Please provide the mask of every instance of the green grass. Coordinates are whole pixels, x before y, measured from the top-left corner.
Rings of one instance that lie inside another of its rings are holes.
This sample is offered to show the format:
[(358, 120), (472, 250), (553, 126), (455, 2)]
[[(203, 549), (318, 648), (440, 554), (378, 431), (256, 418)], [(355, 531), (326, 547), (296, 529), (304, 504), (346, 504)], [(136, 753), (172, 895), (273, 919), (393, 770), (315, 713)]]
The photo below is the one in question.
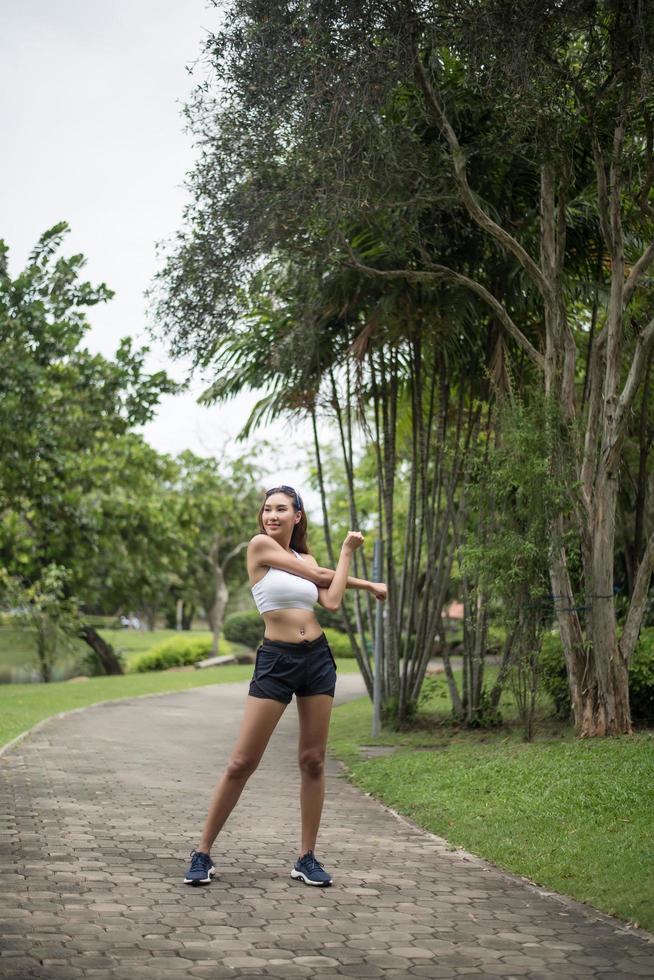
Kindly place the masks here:
[[(576, 740), (569, 728), (542, 720), (536, 740), (526, 744), (514, 725), (492, 732), (469, 732), (450, 725), (439, 707), (443, 681), (420, 719), (423, 729), (371, 737), (371, 704), (367, 698), (341, 706), (334, 713), (330, 729), (329, 751), (347, 765), (351, 782), (437, 835), (508, 870), (647, 929), (654, 929), (654, 889), (651, 872), (654, 859), (652, 816), (654, 809), (654, 736), (649, 731), (623, 738)], [(393, 755), (367, 759), (361, 745), (397, 745)], [(511, 706), (509, 697), (504, 702), (505, 717), (509, 715)]]
[[(32, 630), (0, 626), (0, 678), (8, 680), (13, 672), (36, 670), (37, 664)], [(134, 659), (154, 646), (180, 634), (174, 629), (159, 629), (154, 631), (122, 629), (99, 629), (100, 634), (114, 649), (117, 653), (122, 654), (127, 668)], [(81, 663), (84, 656), (91, 649), (82, 641), (73, 641), (71, 650), (62, 654), (55, 667), (55, 676), (57, 680), (70, 676), (71, 672), (81, 672)], [(206, 630), (195, 630), (181, 634), (185, 637), (199, 638), (210, 637), (210, 632)], [(221, 652), (225, 653), (230, 652), (235, 645), (227, 643), (223, 637)]]
[(10, 669), (10, 668), (36, 665), (36, 656), (32, 636), (33, 631), (5, 626), (0, 626), (0, 667)]

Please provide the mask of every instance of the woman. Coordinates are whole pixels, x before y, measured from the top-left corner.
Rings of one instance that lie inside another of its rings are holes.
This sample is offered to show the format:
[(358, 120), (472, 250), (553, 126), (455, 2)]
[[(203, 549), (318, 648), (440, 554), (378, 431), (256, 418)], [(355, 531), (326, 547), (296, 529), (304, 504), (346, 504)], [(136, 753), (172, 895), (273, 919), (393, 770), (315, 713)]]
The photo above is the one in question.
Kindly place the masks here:
[(320, 568), (307, 547), (307, 520), (301, 499), (293, 487), (281, 486), (267, 491), (258, 516), (260, 531), (248, 544), (247, 565), (254, 600), (265, 622), (265, 635), (257, 654), (241, 728), (229, 762), (215, 792), (198, 847), (191, 852), (191, 863), (184, 880), (189, 886), (209, 883), (215, 871), (209, 852), (212, 845), (239, 798), (249, 777), (256, 770), (278, 721), (295, 692), (299, 718), (299, 764), (301, 772), (301, 794), (302, 840), (299, 854), (290, 876), (311, 885), (328, 886), (333, 881), (314, 854), (324, 797), (324, 757), (336, 679), (336, 665), (325, 636), (312, 610), (316, 602), (333, 611), (339, 608), (346, 587), (366, 589), (382, 602), (387, 598), (387, 586), (347, 576), (353, 552), (363, 544), (363, 535), (357, 531), (348, 532), (335, 570)]

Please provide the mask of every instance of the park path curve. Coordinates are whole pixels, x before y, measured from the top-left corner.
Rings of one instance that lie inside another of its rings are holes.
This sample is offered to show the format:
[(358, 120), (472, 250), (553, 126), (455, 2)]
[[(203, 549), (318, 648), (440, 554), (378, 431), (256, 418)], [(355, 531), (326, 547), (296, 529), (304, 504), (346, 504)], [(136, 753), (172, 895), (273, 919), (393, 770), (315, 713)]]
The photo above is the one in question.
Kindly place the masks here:
[[(293, 700), (275, 731), (265, 755), (212, 850), (219, 876), (206, 888), (188, 888), (181, 880), (214, 784), (228, 758), (242, 714), (247, 684), (233, 683), (99, 705), (43, 725), (1, 757), (0, 976), (5, 980), (73, 980), (78, 977), (166, 980), (172, 978), (319, 977), (324, 980), (346, 977), (523, 977), (539, 980), (597, 977), (620, 980), (654, 976), (654, 946), (647, 934), (629, 931), (617, 921), (571, 901), (552, 896), (473, 857), (449, 851), (441, 841), (354, 788), (333, 758), (327, 763), (327, 791), (317, 854), (335, 878), (331, 889), (311, 888), (289, 878), (299, 835), (299, 776), (296, 763), (297, 717)], [(364, 694), (360, 677), (344, 674), (338, 680), (336, 705)]]

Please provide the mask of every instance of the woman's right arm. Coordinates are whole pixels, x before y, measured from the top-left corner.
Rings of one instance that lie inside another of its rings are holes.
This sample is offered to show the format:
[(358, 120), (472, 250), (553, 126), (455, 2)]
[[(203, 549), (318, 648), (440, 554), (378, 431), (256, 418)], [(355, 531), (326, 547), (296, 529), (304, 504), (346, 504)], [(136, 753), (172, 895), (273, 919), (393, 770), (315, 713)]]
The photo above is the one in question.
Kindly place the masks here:
[(320, 588), (328, 588), (334, 576), (334, 572), (322, 569), (287, 552), (280, 545), (265, 534), (257, 534), (251, 540), (248, 546), (248, 558), (251, 564), (277, 568), (306, 579), (312, 582)]
[(347, 587), (349, 566), (354, 551), (363, 545), (363, 535), (357, 531), (349, 531), (343, 544), (335, 571), (330, 585), (321, 598), (322, 603), (327, 610), (335, 611), (340, 607), (344, 592)]

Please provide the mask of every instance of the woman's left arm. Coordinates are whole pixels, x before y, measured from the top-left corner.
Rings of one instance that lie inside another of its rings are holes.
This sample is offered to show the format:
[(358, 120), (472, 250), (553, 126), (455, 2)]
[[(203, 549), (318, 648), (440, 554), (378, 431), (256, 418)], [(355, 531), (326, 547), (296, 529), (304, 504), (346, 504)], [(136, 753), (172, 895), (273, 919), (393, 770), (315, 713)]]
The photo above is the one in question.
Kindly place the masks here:
[[(369, 591), (378, 600), (385, 601), (387, 597), (387, 587), (385, 583), (381, 582), (373, 582), (348, 575), (345, 585), (346, 588), (354, 588)], [(327, 599), (328, 588), (335, 575), (335, 570), (320, 567), (313, 555), (307, 554), (302, 556), (318, 569), (324, 576), (327, 587), (319, 587), (319, 600), (323, 605), (330, 600)]]
[[(373, 591), (373, 588), (385, 584), (383, 583), (377, 583), (351, 576), (347, 576), (346, 588), (363, 589), (361, 590)], [(334, 569), (329, 569), (319, 566), (315, 558), (311, 555), (305, 555), (304, 557), (310, 560), (320, 572), (324, 573), (325, 580), (329, 585), (335, 574)]]

